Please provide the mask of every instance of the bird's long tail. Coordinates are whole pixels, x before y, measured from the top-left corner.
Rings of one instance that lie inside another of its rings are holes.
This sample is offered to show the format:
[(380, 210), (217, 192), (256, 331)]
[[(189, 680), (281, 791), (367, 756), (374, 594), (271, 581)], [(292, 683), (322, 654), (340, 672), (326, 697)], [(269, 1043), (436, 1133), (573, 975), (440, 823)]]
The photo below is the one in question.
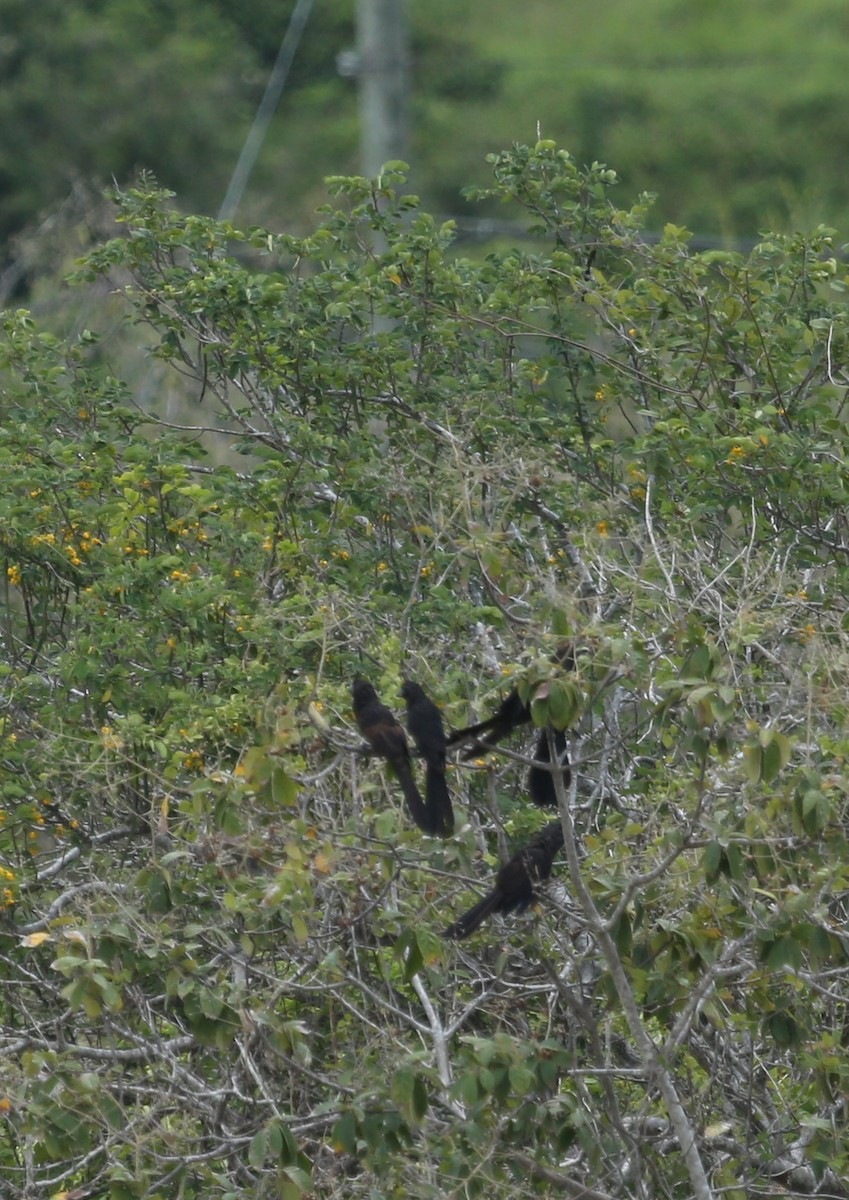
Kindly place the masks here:
[(414, 779), (409, 761), (405, 759), (392, 759), (392, 766), (405, 797), (409, 811), (416, 825), (424, 832), (433, 836), (438, 832), (436, 815), (423, 800)]
[(454, 818), (453, 807), (444, 769), (428, 765), (426, 769), (426, 782), (425, 795), (426, 807), (431, 818), (434, 822), (436, 833), (443, 837), (449, 837), (454, 832)]
[(497, 717), (492, 717), (474, 725), (452, 732), (446, 740), (446, 744), (450, 747), (458, 744), (483, 733), (493, 728), (498, 722)]
[(463, 939), (475, 932), (487, 917), (497, 910), (501, 897), (499, 889), (495, 888), (473, 907), (464, 914), (455, 922), (443, 931), (443, 937), (451, 939)]
[[(549, 764), (551, 763), (548, 731), (542, 728), (534, 752), (534, 761), (544, 765), (531, 767), (528, 782), (530, 796), (536, 806), (544, 808), (556, 808), (558, 803), (553, 774)], [(568, 787), (571, 781), (571, 772), (568, 757), (566, 757), (567, 743), (565, 733), (556, 730), (553, 735), (556, 759), (561, 764), (562, 778), (564, 787)]]

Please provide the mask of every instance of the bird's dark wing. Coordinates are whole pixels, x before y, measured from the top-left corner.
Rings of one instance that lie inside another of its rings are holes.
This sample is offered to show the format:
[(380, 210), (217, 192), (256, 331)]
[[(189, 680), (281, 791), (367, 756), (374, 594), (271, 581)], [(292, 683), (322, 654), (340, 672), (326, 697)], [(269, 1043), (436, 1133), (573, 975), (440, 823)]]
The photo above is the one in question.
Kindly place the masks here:
[(401, 695), (405, 698), (407, 707), (407, 724), (416, 746), (427, 764), (437, 767), (444, 766), (446, 753), (447, 741), (444, 730), (441, 712), (437, 706), (426, 694), (420, 685), (410, 680), (405, 680), (401, 689)]
[(462, 756), (464, 760), (486, 752), (488, 748), (496, 744), (517, 728), (531, 721), (530, 709), (522, 702), (517, 689), (513, 689), (503, 700), (494, 714), (487, 720), (452, 733), (446, 741), (449, 747), (475, 739), (472, 744), (465, 749)]
[[(452, 732), (447, 741), (449, 748), (474, 739), (478, 739), (464, 751), (463, 758), (468, 759), (485, 752), (520, 726), (531, 721), (530, 709), (521, 699), (518, 690), (513, 688), (490, 718), (471, 726)], [(575, 647), (571, 641), (565, 641), (558, 646), (551, 659), (568, 672), (575, 668)]]

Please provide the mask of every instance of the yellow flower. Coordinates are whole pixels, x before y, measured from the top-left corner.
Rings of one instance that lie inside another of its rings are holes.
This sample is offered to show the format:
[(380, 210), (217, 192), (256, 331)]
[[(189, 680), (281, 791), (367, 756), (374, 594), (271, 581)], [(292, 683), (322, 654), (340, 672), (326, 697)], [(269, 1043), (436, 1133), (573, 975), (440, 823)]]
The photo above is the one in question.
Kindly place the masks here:
[(192, 750), (184, 756), (183, 763), (186, 769), (199, 772), (203, 769), (203, 758), (198, 750)]
[(596, 528), (599, 535), (603, 537), (607, 537), (609, 532), (608, 521), (602, 520), (597, 523)]
[(7, 576), (10, 582), (14, 586), (19, 586), (21, 582), (21, 571), (19, 565), (13, 564), (7, 568)]
[(745, 457), (746, 452), (744, 448), (740, 446), (733, 446), (730, 451), (728, 457), (725, 462), (732, 465)]
[(606, 388), (602, 385), (595, 393), (595, 400), (600, 402), (605, 399), (606, 392)]

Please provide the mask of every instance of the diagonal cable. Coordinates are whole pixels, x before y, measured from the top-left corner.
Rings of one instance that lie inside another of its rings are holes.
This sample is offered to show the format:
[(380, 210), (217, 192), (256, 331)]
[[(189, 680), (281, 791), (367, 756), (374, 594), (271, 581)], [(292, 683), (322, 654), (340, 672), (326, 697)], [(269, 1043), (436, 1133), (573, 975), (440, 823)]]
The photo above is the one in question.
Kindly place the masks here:
[(315, 0), (297, 0), (282, 41), (263, 96), (252, 125), (244, 143), (218, 214), (219, 221), (232, 219), (241, 201), (250, 174), (253, 169), (270, 121), (277, 107), (288, 77), (303, 32)]

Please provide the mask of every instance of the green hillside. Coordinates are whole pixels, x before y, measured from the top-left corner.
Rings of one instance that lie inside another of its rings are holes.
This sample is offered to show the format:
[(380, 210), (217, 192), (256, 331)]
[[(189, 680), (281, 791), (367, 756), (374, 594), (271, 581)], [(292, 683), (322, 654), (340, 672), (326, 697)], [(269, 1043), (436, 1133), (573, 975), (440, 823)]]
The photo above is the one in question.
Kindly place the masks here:
[[(698, 0), (651, 0), (637, 8), (626, 0), (578, 0), (568, 5), (552, 0), (531, 0), (521, 5), (491, 0), (487, 4), (468, 6), (467, 35), (480, 54), (504, 65), (500, 93), (477, 106), (472, 103), (440, 147), (434, 142), (426, 95), (419, 103), (426, 110), (418, 130), (416, 151), (428, 180), (438, 160), (443, 166), (441, 197), (456, 178), (465, 179), (486, 150), (534, 137), (537, 126), (584, 161), (603, 160), (617, 169), (629, 196), (645, 189), (658, 193), (657, 224), (669, 219), (703, 233), (747, 237), (767, 226), (806, 226), (823, 220), (841, 225), (847, 187), (847, 131), (844, 117), (849, 89), (844, 50), (849, 11), (834, 0), (813, 0), (809, 3), (705, 3)], [(439, 23), (433, 5), (413, 4), (416, 20)], [(438, 5), (446, 19), (449, 5)]]
[[(845, 38), (849, 12), (838, 0), (732, 4), (724, 0), (649, 0), (637, 8), (628, 0), (527, 0), (522, 6), (502, 0), (410, 0), (412, 183), (433, 210), (473, 222), (481, 216), (461, 199), (461, 187), (486, 176), (485, 154), (513, 143), (533, 143), (539, 131), (569, 149), (580, 162), (605, 161), (621, 175), (623, 204), (644, 189), (659, 195), (651, 227), (671, 221), (713, 238), (751, 239), (760, 229), (809, 227), (824, 222), (842, 228), (847, 169)], [(218, 0), (164, 0), (155, 6), (136, 0), (45, 0), (37, 6), (6, 0), (0, 58), (4, 87), (0, 96), (0, 238), (7, 239), (74, 191), (129, 181), (140, 168), (150, 169), (186, 209), (216, 213), (269, 75), (295, 0), (254, 0), (236, 7)], [(353, 46), (355, 0), (317, 0), (237, 220), (303, 230), (325, 195), (324, 177), (359, 169), (356, 82), (337, 73), (337, 55)]]

